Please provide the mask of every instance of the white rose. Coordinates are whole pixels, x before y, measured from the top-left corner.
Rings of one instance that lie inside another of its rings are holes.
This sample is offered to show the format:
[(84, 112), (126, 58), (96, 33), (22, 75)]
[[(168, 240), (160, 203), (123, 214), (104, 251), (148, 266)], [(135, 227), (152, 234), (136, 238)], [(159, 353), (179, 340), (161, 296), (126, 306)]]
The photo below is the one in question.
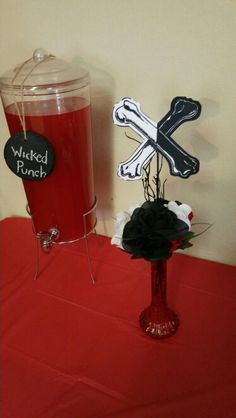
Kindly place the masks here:
[(138, 204), (133, 204), (128, 210), (124, 212), (119, 212), (116, 217), (115, 228), (115, 235), (112, 237), (111, 242), (112, 245), (115, 245), (122, 249), (123, 249), (122, 242), (123, 231), (126, 224), (126, 223), (130, 221), (132, 215), (134, 210), (142, 205)]
[(192, 210), (190, 206), (186, 204), (183, 204), (179, 205), (175, 202), (173, 201), (171, 201), (166, 205), (168, 209), (176, 214), (177, 218), (181, 220), (187, 224), (190, 232), (191, 229), (191, 223), (190, 221), (192, 217)]

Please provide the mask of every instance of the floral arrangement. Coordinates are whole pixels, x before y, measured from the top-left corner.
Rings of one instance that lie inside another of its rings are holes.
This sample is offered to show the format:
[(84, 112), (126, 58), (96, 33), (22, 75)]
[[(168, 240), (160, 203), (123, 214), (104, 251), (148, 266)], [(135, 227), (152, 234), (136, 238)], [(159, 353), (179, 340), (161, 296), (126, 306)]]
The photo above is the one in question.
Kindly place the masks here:
[(163, 259), (169, 259), (172, 255), (174, 251), (179, 249), (183, 250), (192, 246), (192, 239), (200, 235), (208, 229), (211, 225), (207, 223), (200, 223), (204, 225), (208, 225), (204, 231), (197, 233), (192, 231), (192, 226), (198, 223), (192, 224), (193, 212), (189, 205), (178, 201), (169, 201), (164, 198), (164, 191), (160, 194), (160, 181), (159, 176), (161, 167), (157, 176), (153, 180), (156, 186), (157, 192), (152, 189), (149, 177), (150, 173), (150, 166), (145, 171), (145, 177), (143, 181), (144, 195), (146, 199), (144, 203), (131, 206), (128, 210), (117, 214), (115, 228), (115, 233), (110, 242), (130, 254), (132, 259), (143, 258), (151, 262)]
[(118, 247), (131, 254), (133, 259), (142, 258), (152, 262), (162, 259), (166, 259), (170, 258), (174, 251), (178, 249), (184, 249), (192, 246), (191, 239), (196, 235), (191, 230), (191, 221), (193, 217), (192, 208), (188, 205), (159, 198), (153, 201), (145, 201), (141, 206), (137, 205), (130, 208), (126, 212), (122, 212), (117, 215), (116, 222), (116, 231), (110, 243), (117, 245)]

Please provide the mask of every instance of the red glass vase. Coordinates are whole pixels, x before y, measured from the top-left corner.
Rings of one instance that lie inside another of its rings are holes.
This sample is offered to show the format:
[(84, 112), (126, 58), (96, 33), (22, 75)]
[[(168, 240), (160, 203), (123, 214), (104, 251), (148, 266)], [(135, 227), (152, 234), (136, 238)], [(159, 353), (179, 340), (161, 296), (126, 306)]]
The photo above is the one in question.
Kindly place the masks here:
[(167, 260), (158, 260), (158, 261), (151, 263), (151, 303), (141, 314), (139, 319), (140, 325), (143, 331), (148, 335), (154, 338), (160, 339), (165, 338), (172, 336), (176, 332), (179, 325), (179, 320), (176, 314), (168, 307), (167, 300)]

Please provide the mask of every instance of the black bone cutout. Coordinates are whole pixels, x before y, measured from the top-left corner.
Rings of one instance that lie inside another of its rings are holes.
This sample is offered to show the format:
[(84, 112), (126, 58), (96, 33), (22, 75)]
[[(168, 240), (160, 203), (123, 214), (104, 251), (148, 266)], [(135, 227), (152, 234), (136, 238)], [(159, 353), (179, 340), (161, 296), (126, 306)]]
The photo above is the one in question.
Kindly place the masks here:
[(172, 100), (169, 112), (157, 123), (157, 128), (159, 129), (166, 135), (172, 134), (181, 124), (185, 122), (190, 121), (197, 119), (200, 115), (201, 111), (201, 105), (199, 102), (192, 99), (181, 96), (176, 97)]
[(197, 173), (199, 170), (199, 160), (188, 153), (173, 140), (169, 135), (175, 131), (182, 123), (196, 119), (200, 116), (201, 110), (200, 102), (180, 96), (173, 99), (171, 105), (170, 110), (157, 125), (157, 142), (160, 147), (159, 151), (167, 160), (169, 164), (171, 174), (175, 176), (179, 176), (183, 178), (187, 178), (191, 175)]

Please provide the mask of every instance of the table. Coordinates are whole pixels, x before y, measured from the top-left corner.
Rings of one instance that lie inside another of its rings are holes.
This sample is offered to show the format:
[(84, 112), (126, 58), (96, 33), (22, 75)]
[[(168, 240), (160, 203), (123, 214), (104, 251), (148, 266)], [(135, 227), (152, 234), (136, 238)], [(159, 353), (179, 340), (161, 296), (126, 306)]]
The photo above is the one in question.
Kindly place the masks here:
[(140, 312), (150, 303), (150, 273), (148, 264), (142, 260), (130, 260), (129, 255), (111, 245), (109, 238), (93, 235), (88, 238), (96, 284), (92, 284), (89, 274), (84, 239), (73, 245), (55, 246), (48, 256), (40, 252), (41, 275), (37, 281), (33, 280), (35, 272), (35, 241), (30, 220), (22, 218), (8, 218), (1, 222), (1, 257), (2, 359), (3, 379), (2, 402), (3, 418), (180, 418), (236, 418), (236, 366), (235, 362), (236, 344), (236, 267), (220, 264), (183, 255), (175, 254), (168, 263), (168, 294), (169, 306), (179, 314), (180, 328), (174, 337), (160, 341), (147, 337), (139, 328), (138, 319)]

